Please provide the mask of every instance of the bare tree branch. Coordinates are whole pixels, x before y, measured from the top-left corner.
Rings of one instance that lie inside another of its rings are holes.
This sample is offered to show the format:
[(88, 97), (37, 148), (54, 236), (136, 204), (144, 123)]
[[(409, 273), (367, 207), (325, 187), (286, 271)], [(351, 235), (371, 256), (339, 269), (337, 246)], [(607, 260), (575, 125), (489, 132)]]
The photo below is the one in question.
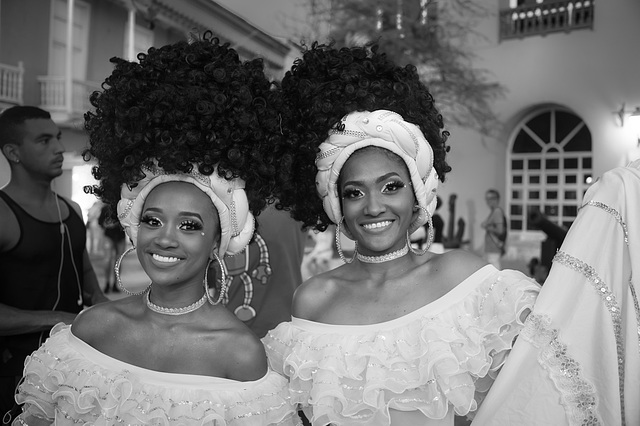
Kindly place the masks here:
[(315, 40), (320, 28), (329, 28), (329, 38), (339, 46), (361, 44), (375, 40), (389, 57), (400, 64), (414, 64), (433, 95), (447, 122), (477, 130), (486, 135), (493, 135), (502, 126), (492, 110), (493, 101), (505, 95), (505, 88), (497, 82), (491, 81), (489, 72), (473, 66), (474, 54), (465, 47), (472, 37), (483, 37), (474, 28), (477, 20), (492, 13), (478, 0), (449, 0), (445, 1), (393, 0), (308, 0), (311, 21), (308, 34), (301, 34), (301, 40)]

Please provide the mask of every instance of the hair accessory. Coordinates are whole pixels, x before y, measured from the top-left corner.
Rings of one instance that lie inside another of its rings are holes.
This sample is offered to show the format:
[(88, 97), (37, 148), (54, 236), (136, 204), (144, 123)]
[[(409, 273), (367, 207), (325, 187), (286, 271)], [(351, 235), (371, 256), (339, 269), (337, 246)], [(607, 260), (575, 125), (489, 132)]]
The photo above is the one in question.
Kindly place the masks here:
[(194, 164), (191, 173), (168, 173), (158, 166), (155, 160), (152, 165), (143, 169), (145, 177), (134, 185), (126, 183), (121, 186), (121, 199), (118, 203), (117, 210), (120, 223), (135, 246), (137, 242), (138, 227), (143, 206), (146, 198), (153, 188), (162, 183), (174, 181), (179, 181), (193, 184), (210, 197), (219, 216), (221, 232), (218, 253), (221, 257), (238, 253), (249, 243), (255, 228), (254, 218), (249, 209), (248, 201), (244, 189), (245, 184), (243, 180), (238, 178), (228, 180), (218, 176), (217, 165), (211, 175), (202, 175)]
[(421, 250), (414, 249), (412, 245), (410, 239), (410, 235), (407, 231), (406, 240), (408, 245), (412, 253), (421, 256), (425, 254), (428, 250), (433, 242), (434, 238), (434, 230), (431, 213), (430, 215), (428, 211), (424, 212), (428, 218), (427, 223), (428, 223), (427, 240), (425, 248)]
[(145, 294), (145, 301), (150, 310), (157, 313), (165, 315), (170, 315), (174, 316), (183, 315), (194, 311), (203, 306), (207, 300), (207, 296), (208, 292), (205, 291), (205, 294), (197, 301), (185, 307), (177, 308), (168, 308), (157, 305), (150, 301), (150, 291)]
[[(336, 224), (342, 215), (337, 184), (341, 169), (352, 153), (359, 149), (371, 146), (381, 147), (394, 153), (404, 160), (409, 171), (416, 200), (422, 211), (409, 227), (410, 234), (428, 221), (427, 213), (432, 214), (437, 206), (436, 193), (438, 185), (438, 176), (433, 166), (433, 150), (418, 126), (406, 121), (397, 113), (386, 110), (378, 110), (371, 112), (353, 112), (345, 116), (336, 128), (331, 130), (328, 137), (319, 147), (320, 151), (316, 158), (317, 173), (316, 178), (318, 192), (323, 201), (323, 207), (329, 218)], [(351, 239), (347, 229), (342, 232)]]
[(227, 291), (227, 279), (225, 270), (225, 266), (218, 255), (214, 250), (213, 255), (216, 261), (219, 263), (221, 271), (221, 286), (219, 295), (215, 303), (211, 297), (208, 282), (208, 271), (213, 259), (209, 259), (209, 261), (205, 270), (205, 276), (203, 281), (205, 289), (205, 295), (211, 305), (216, 305), (225, 299)]
[(406, 255), (409, 251), (409, 244), (405, 244), (403, 248), (383, 255), (377, 256), (368, 256), (357, 253), (356, 254), (357, 259), (362, 262), (367, 263), (382, 263), (397, 259), (402, 257)]
[(121, 255), (116, 262), (114, 267), (116, 279), (117, 284), (119, 289), (125, 293), (134, 296), (141, 295), (149, 291), (151, 287), (151, 282), (143, 291), (137, 292), (132, 292), (127, 289), (123, 284), (121, 280), (120, 273), (121, 263), (124, 257), (130, 252), (135, 250), (135, 246), (129, 248), (125, 251)]
[[(340, 228), (343, 221), (344, 217), (341, 217), (336, 226), (336, 245), (338, 253), (340, 257), (343, 262), (348, 264), (353, 262), (355, 258), (355, 254), (354, 255), (350, 260), (347, 260), (343, 252), (341, 247), (340, 236)], [(355, 252), (356, 254), (357, 252), (357, 240), (356, 242), (355, 248)]]

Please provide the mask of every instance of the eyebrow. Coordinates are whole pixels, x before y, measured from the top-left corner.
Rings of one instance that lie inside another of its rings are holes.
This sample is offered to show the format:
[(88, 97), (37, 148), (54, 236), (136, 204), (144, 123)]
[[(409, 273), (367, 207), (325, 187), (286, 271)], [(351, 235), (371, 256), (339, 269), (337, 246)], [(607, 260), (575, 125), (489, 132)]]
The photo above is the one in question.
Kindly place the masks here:
[[(388, 179), (391, 177), (397, 177), (401, 178), (399, 174), (395, 172), (390, 172), (386, 174), (379, 177), (375, 180), (375, 183), (379, 183)], [(344, 183), (343, 186), (352, 185), (356, 186), (360, 185), (361, 186), (365, 184), (365, 182), (364, 181), (356, 180), (352, 180)]]
[[(184, 211), (180, 211), (179, 213), (178, 211), (178, 216), (190, 216), (198, 218), (201, 221), (203, 221), (202, 216), (199, 214), (194, 212)], [(151, 207), (144, 210), (143, 213), (152, 212), (159, 213), (163, 213), (163, 210), (159, 208)]]

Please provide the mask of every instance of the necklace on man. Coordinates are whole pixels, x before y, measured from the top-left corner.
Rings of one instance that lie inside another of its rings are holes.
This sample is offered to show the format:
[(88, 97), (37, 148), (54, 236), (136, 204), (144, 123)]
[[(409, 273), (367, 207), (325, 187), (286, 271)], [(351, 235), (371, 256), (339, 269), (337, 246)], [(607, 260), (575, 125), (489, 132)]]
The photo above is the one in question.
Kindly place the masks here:
[(157, 305), (150, 301), (149, 295), (151, 291), (149, 290), (145, 295), (145, 301), (150, 310), (160, 314), (167, 315), (183, 315), (194, 311), (203, 306), (207, 299), (207, 294), (205, 293), (202, 298), (188, 306), (179, 308), (168, 308)]
[(363, 255), (357, 252), (356, 255), (357, 259), (365, 263), (381, 263), (397, 259), (404, 256), (409, 252), (409, 247), (406, 243), (405, 246), (398, 250), (388, 253), (384, 255), (376, 256), (369, 256)]

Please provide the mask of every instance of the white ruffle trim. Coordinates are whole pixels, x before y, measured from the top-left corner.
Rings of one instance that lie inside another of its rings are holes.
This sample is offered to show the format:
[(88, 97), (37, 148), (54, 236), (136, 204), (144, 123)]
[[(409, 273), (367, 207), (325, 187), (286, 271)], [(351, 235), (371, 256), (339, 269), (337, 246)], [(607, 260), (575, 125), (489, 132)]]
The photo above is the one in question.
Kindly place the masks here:
[(431, 419), (441, 419), (447, 416), (449, 403), (458, 415), (465, 415), (476, 410), (484, 395), (488, 391), (522, 327), (524, 319), (532, 309), (540, 287), (518, 271), (496, 271), (471, 285), (468, 292), (443, 309), (434, 309), (437, 301), (399, 319), (369, 326), (345, 326), (346, 332), (340, 326), (321, 324), (294, 318), (292, 322), (282, 323), (263, 339), (271, 367), (289, 378), (293, 402), (313, 407), (313, 424), (349, 424), (390, 425), (389, 409), (408, 411), (418, 410)]
[(25, 377), (19, 391), (18, 402), (26, 404), (22, 416), (27, 422), (31, 416), (39, 418), (56, 419), (56, 424), (88, 424), (103, 425), (116, 424), (200, 425), (258, 426), (271, 425), (296, 425), (298, 421), (294, 406), (290, 404), (286, 379), (271, 370), (261, 379), (247, 383), (228, 380), (213, 378), (211, 382), (222, 381), (219, 386), (207, 386), (205, 391), (195, 386), (179, 386), (144, 383), (136, 374), (126, 370), (116, 371), (104, 368), (89, 360), (69, 344), (70, 327), (60, 324), (51, 331), (51, 337), (25, 361)]

